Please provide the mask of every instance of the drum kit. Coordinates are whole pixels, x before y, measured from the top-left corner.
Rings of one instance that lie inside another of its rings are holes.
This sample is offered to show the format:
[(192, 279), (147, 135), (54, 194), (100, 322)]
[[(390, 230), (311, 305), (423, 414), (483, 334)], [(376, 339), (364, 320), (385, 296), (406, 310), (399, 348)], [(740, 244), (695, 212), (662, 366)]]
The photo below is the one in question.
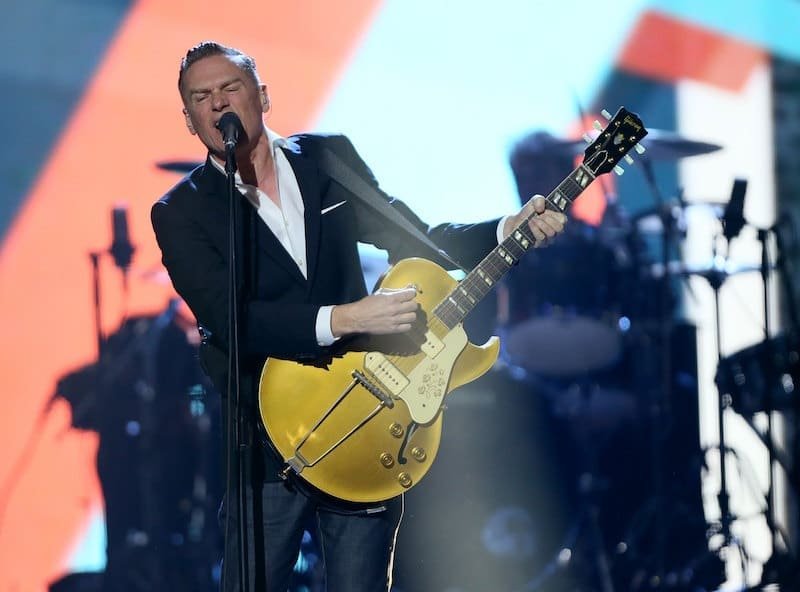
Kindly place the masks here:
[[(699, 212), (721, 221), (725, 203), (665, 201), (653, 183), (658, 205), (630, 216), (620, 204), (608, 199), (604, 218), (597, 227), (572, 219), (564, 232), (549, 248), (531, 253), (510, 275), (502, 289), (507, 292), (508, 310), (501, 313), (501, 332), (504, 338), (504, 362), (538, 383), (572, 390), (575, 382), (592, 383), (622, 362), (637, 345), (636, 339), (671, 320), (677, 304), (672, 280), (708, 273), (714, 265), (690, 267), (671, 259), (693, 213)], [(646, 176), (652, 181), (651, 160), (673, 160), (710, 153), (722, 148), (718, 145), (689, 139), (673, 132), (652, 129), (642, 143), (646, 147), (644, 166)], [(578, 154), (584, 146), (580, 140), (553, 140), (548, 143), (548, 152), (570, 157)], [(646, 251), (653, 238), (663, 242), (662, 257), (658, 261)], [(730, 268), (730, 274), (747, 270)], [(600, 389), (595, 383), (593, 393)]]
[[(605, 215), (597, 226), (572, 219), (563, 234), (549, 248), (530, 252), (498, 287), (498, 331), (502, 338), (501, 363), (513, 377), (545, 397), (555, 419), (568, 427), (566, 437), (578, 442), (579, 463), (576, 488), (582, 505), (563, 546), (576, 546), (575, 533), (584, 533), (595, 582), (602, 591), (660, 589), (659, 583), (677, 590), (716, 587), (724, 578), (721, 562), (696, 556), (707, 552), (706, 525), (700, 496), (699, 465), (704, 463), (699, 445), (696, 384), (688, 387), (677, 374), (695, 374), (694, 327), (679, 318), (677, 285), (693, 277), (705, 278), (716, 292), (730, 275), (773, 269), (772, 265), (688, 265), (680, 259), (681, 242), (694, 219), (714, 220), (730, 241), (743, 223), (743, 188), (736, 184), (730, 202), (701, 202), (664, 198), (654, 179), (652, 161), (673, 161), (720, 151), (721, 145), (690, 139), (672, 131), (652, 130), (642, 142), (646, 150), (641, 168), (656, 205), (630, 215), (620, 203), (607, 199)], [(800, 378), (800, 357), (796, 330), (719, 359), (717, 382), (722, 402), (731, 401), (734, 410), (747, 417), (768, 409), (798, 409), (794, 386)], [(619, 457), (648, 464), (650, 485), (635, 484), (642, 498), (617, 500), (613, 519), (627, 524), (603, 522), (604, 499), (619, 496), (612, 481), (622, 477), (618, 467), (610, 467)], [(682, 483), (685, 499), (672, 502), (694, 513), (675, 541), (665, 532), (683, 525), (665, 505), (676, 471), (686, 471), (694, 481)], [(567, 161), (583, 152), (583, 140), (549, 139), (546, 152)], [(618, 555), (628, 540), (628, 555), (636, 551), (633, 541), (650, 538), (649, 557), (626, 562)], [(547, 569), (532, 580), (526, 590), (546, 589), (558, 569)], [(188, 172), (199, 162), (163, 162), (156, 165), (167, 171)], [(790, 468), (791, 460), (777, 455), (796, 485), (797, 471)], [(728, 514), (724, 485), (719, 498), (723, 516)], [(638, 433), (641, 440), (619, 439), (619, 433)], [(564, 549), (552, 563), (563, 567)], [(694, 546), (684, 543), (692, 532), (697, 536)], [(675, 391), (685, 387), (691, 392), (677, 397)], [(626, 506), (627, 515), (619, 514), (619, 506)], [(530, 167), (541, 162), (530, 157)]]
[[(568, 436), (582, 443), (578, 482), (609, 482), (606, 466), (596, 460), (604, 455), (630, 458), (636, 445), (649, 450), (648, 467), (651, 483), (645, 498), (631, 501), (634, 508), (665, 497), (672, 466), (666, 448), (670, 438), (697, 437), (696, 399), (693, 417), (679, 417), (675, 404), (676, 358), (675, 328), (686, 322), (679, 319), (677, 288), (693, 276), (706, 279), (718, 297), (720, 287), (732, 275), (761, 271), (763, 276), (776, 267), (766, 260), (760, 265), (687, 265), (679, 257), (687, 227), (698, 215), (714, 221), (729, 243), (743, 225), (744, 183), (737, 180), (729, 203), (665, 200), (655, 184), (651, 160), (671, 161), (719, 151), (720, 145), (688, 139), (674, 132), (652, 130), (642, 142), (646, 149), (642, 170), (658, 205), (631, 216), (619, 204), (607, 199), (606, 215), (597, 227), (573, 220), (552, 246), (532, 253), (514, 269), (500, 290), (504, 292), (498, 317), (503, 346), (501, 360), (513, 375), (551, 402), (553, 416), (566, 423)], [(795, 330), (720, 359), (717, 380), (720, 394), (720, 412), (732, 399), (734, 410), (747, 415), (762, 411), (798, 409), (794, 386), (800, 378), (800, 349)], [(602, 519), (588, 525), (590, 563), (594, 565), (594, 579), (603, 591), (653, 589), (653, 583), (681, 570), (666, 539), (656, 531), (669, 530), (672, 510), (663, 505), (651, 511), (654, 546), (647, 568), (633, 568), (625, 575), (608, 570), (625, 534), (603, 532)], [(616, 495), (607, 488), (580, 495), (581, 516), (602, 516), (602, 498)], [(623, 450), (611, 450), (614, 434), (634, 430), (645, 424), (645, 442), (626, 442)], [(549, 142), (547, 149), (572, 158), (583, 150), (581, 141), (555, 140)], [(728, 500), (724, 476), (719, 500), (723, 518), (719, 529), (729, 542)], [(711, 589), (723, 581), (721, 563), (705, 563), (709, 568), (703, 589)], [(690, 501), (704, 525), (698, 470), (696, 498)], [(701, 526), (695, 552), (707, 552), (707, 543)], [(797, 485), (797, 471), (784, 465), (791, 480)], [(791, 459), (780, 457), (778, 463), (789, 466)], [(696, 453), (703, 463), (698, 441)], [(631, 522), (642, 517), (629, 515)], [(692, 459), (678, 460), (688, 465)]]

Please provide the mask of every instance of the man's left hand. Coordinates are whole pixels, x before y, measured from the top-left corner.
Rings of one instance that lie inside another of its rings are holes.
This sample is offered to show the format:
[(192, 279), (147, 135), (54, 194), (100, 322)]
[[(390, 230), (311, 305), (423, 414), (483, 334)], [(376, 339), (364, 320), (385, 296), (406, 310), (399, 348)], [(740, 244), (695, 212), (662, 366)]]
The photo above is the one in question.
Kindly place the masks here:
[(524, 222), (526, 218), (531, 217), (528, 223), (535, 241), (534, 246), (536, 248), (543, 246), (551, 239), (563, 231), (566, 223), (567, 218), (563, 213), (546, 209), (546, 202), (543, 196), (537, 195), (514, 216), (509, 217), (504, 224), (503, 235), (503, 240), (516, 228)]

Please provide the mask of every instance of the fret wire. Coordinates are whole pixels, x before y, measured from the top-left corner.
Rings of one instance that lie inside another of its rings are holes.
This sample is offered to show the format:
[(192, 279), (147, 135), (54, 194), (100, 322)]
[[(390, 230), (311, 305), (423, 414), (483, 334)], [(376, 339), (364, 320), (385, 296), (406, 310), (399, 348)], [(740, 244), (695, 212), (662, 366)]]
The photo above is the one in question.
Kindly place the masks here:
[(517, 259), (520, 259), (522, 255), (526, 252), (516, 241), (506, 239), (503, 243), (504, 248), (510, 253)]
[(497, 256), (497, 258), (490, 259), (483, 267), (486, 272), (488, 267), (492, 273), (488, 274), (493, 281), (500, 277), (509, 267), (505, 260)]
[(572, 177), (564, 181), (564, 185), (565, 193), (567, 193), (571, 201), (578, 197), (583, 190), (579, 183), (574, 180)]
[[(440, 317), (449, 326), (454, 326), (470, 312), (481, 298), (485, 296), (494, 284), (510, 266), (498, 252), (499, 247), (506, 247), (501, 245), (487, 255), (487, 256), (459, 285), (469, 293), (476, 295), (474, 304), (456, 289), (434, 310), (434, 314)], [(483, 271), (492, 281), (492, 286), (488, 285), (484, 279), (480, 277), (478, 270)], [(464, 310), (463, 314), (449, 299), (451, 298), (459, 303)]]
[[(455, 289), (433, 310), (434, 317), (448, 329), (454, 328), (494, 286), (497, 281), (513, 266), (499, 253), (502, 248), (517, 263), (536, 242), (526, 221), (512, 231), (512, 234), (488, 254), (481, 263), (468, 273)], [(547, 196), (546, 201), (563, 213), (596, 177), (585, 165), (580, 165)], [(528, 247), (523, 247), (513, 236), (518, 231), (529, 243)], [(582, 185), (575, 179), (582, 174), (588, 178), (587, 184)], [(459, 292), (460, 287), (473, 297), (474, 302)], [(568, 202), (561, 207), (559, 202), (562, 197)], [(484, 277), (491, 279), (491, 285), (487, 284)]]
[(562, 182), (562, 183), (559, 187), (567, 198), (572, 201), (581, 193), (582, 189), (579, 183), (571, 176)]

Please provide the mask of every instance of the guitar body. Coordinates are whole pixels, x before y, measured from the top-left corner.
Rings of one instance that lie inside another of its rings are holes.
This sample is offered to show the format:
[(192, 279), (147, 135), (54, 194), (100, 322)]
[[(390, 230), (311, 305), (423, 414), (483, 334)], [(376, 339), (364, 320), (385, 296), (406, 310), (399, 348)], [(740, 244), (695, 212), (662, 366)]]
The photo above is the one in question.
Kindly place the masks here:
[[(391, 498), (416, 485), (433, 463), (440, 444), (444, 398), (450, 391), (479, 377), (491, 368), (498, 356), (499, 340), (494, 336), (482, 347), (469, 343), (461, 323), (449, 330), (431, 312), (458, 285), (443, 268), (425, 259), (407, 259), (399, 262), (387, 272), (378, 287), (401, 289), (413, 284), (417, 289), (417, 300), (428, 321), (425, 343), (419, 348), (405, 335), (380, 339), (384, 352), (352, 351), (331, 359), (326, 367), (276, 359), (267, 359), (262, 372), (259, 395), (260, 413), (269, 437), (285, 461), (309, 483), (332, 496), (355, 502), (374, 502)], [(387, 353), (389, 349), (415, 352), (399, 354)], [(354, 380), (354, 370), (362, 374), (364, 381)], [(397, 340), (398, 348), (391, 347), (391, 340)]]

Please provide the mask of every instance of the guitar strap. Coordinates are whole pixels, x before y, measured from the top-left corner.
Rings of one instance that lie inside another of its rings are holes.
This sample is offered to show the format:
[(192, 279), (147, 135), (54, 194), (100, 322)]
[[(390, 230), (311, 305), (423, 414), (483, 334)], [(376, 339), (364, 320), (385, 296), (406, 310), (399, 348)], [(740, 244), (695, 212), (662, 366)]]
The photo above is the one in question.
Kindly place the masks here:
[(320, 165), (330, 176), (371, 208), (434, 251), (455, 267), (468, 273), (468, 268), (462, 265), (450, 256), (380, 196), (374, 187), (370, 185), (329, 148), (323, 147), (320, 151)]

